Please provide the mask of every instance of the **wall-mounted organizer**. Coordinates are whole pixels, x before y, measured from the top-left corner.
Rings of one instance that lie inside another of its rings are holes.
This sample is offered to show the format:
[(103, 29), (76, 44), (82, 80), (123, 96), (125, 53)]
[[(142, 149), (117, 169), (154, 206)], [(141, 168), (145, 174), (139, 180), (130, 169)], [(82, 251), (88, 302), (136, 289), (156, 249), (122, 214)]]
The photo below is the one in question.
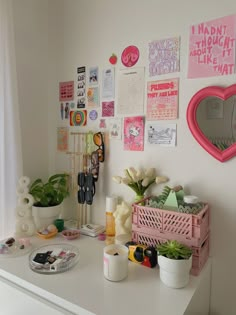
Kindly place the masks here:
[(70, 157), (70, 161), (71, 189), (78, 203), (78, 215), (77, 213), (78, 227), (80, 227), (85, 224), (91, 223), (91, 206), (93, 203), (93, 199), (96, 192), (96, 185), (98, 181), (99, 175), (99, 169), (100, 163), (105, 162), (105, 156), (104, 133), (100, 132), (94, 132), (90, 131), (85, 133), (77, 132), (71, 132), (70, 135), (71, 151), (67, 151), (67, 153)]

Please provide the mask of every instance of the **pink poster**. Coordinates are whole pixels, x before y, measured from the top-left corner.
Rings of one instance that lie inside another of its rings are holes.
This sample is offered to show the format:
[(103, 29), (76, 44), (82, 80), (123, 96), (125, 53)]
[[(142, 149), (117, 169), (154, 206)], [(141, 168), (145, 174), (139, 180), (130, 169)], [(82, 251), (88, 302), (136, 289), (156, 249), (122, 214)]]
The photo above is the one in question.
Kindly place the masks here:
[(180, 47), (180, 39), (177, 37), (172, 38), (154, 41), (149, 44), (149, 75), (152, 76), (160, 75), (169, 73), (178, 72), (180, 71), (180, 59), (179, 55)]
[(179, 83), (179, 78), (174, 78), (176, 79), (171, 79), (159, 81), (151, 81), (147, 83), (147, 120), (157, 120), (176, 119), (178, 116), (178, 97), (179, 93), (178, 89)]
[(114, 101), (108, 101), (106, 102), (102, 102), (102, 117), (114, 117)]
[(135, 151), (143, 151), (144, 149), (144, 119), (141, 115), (136, 117), (125, 117), (124, 120), (124, 150)]
[(59, 85), (59, 91), (60, 95), (59, 99), (61, 102), (66, 101), (70, 101), (74, 100), (74, 81), (69, 81), (67, 82), (60, 82)]
[(229, 16), (191, 26), (190, 30), (189, 49), (188, 78), (209, 77), (214, 76), (229, 75), (234, 73), (235, 61), (235, 47), (236, 25), (236, 15)]

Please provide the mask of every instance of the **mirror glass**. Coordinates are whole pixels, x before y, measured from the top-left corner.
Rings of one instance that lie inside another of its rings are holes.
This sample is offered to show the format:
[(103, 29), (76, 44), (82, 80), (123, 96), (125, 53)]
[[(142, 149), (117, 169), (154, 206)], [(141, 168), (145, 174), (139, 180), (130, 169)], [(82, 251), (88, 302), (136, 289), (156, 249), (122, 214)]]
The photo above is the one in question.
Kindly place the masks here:
[(223, 162), (233, 157), (236, 153), (236, 84), (226, 88), (215, 86), (207, 87), (197, 92), (192, 98), (188, 106), (187, 113), (187, 119), (190, 130), (195, 138), (207, 152), (220, 161)]

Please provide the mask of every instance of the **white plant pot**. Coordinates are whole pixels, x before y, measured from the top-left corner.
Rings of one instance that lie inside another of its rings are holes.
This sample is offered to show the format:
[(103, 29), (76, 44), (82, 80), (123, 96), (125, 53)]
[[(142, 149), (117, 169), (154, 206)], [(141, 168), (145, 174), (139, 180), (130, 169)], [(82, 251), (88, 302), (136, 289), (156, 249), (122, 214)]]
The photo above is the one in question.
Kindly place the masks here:
[(189, 278), (190, 270), (192, 266), (192, 256), (188, 259), (184, 260), (180, 260), (170, 259), (163, 256), (158, 256), (158, 262), (160, 269), (160, 278), (163, 283), (167, 286), (173, 288), (181, 288), (185, 287), (188, 283), (189, 282)]
[(32, 206), (32, 214), (37, 231), (38, 230), (43, 229), (48, 227), (48, 225), (53, 224), (56, 219), (58, 219), (62, 211), (62, 204), (59, 205), (50, 207), (42, 207)]

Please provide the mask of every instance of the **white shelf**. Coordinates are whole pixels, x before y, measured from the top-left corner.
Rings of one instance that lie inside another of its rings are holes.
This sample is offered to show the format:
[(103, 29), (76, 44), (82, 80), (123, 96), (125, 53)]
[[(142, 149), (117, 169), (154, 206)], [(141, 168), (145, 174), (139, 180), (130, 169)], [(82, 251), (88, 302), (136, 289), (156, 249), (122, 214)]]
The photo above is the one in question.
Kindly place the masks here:
[[(204, 279), (210, 279), (210, 262), (208, 262), (198, 277), (191, 276), (189, 285), (182, 289), (171, 289), (162, 284), (159, 277), (159, 271), (158, 267), (151, 269), (129, 261), (129, 268), (128, 277), (124, 280), (120, 282), (111, 282), (105, 279), (103, 275), (103, 249), (105, 243), (94, 238), (82, 235), (79, 239), (68, 241), (68, 244), (78, 246), (80, 253), (80, 258), (78, 263), (72, 268), (64, 273), (58, 274), (43, 275), (34, 272), (30, 269), (28, 261), (28, 255), (12, 258), (2, 260), (0, 266), (0, 277), (15, 285), (21, 290), (27, 290), (36, 297), (54, 304), (58, 307), (65, 310), (65, 315), (69, 312), (76, 314), (85, 315), (93, 314), (100, 315), (113, 315), (130, 314), (141, 315), (145, 314), (168, 315), (183, 315), (189, 306), (194, 295), (199, 290), (200, 286), (205, 286)], [(34, 249), (40, 246), (50, 244), (64, 243), (66, 241), (59, 235), (47, 241), (35, 237), (31, 239)]]

